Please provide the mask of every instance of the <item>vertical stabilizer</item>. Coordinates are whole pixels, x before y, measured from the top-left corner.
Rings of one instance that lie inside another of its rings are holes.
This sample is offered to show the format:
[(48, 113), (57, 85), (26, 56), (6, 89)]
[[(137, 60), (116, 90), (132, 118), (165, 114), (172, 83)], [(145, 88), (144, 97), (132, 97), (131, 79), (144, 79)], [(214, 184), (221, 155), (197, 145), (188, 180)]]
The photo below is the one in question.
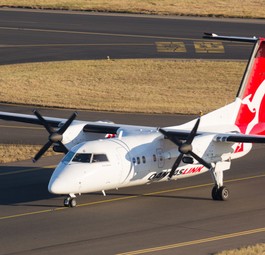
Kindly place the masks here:
[(249, 62), (243, 78), (241, 84), (237, 97), (241, 100), (241, 104), (238, 112), (235, 124), (237, 125), (242, 133), (249, 134), (265, 134), (265, 85), (265, 38), (259, 38), (256, 42)]

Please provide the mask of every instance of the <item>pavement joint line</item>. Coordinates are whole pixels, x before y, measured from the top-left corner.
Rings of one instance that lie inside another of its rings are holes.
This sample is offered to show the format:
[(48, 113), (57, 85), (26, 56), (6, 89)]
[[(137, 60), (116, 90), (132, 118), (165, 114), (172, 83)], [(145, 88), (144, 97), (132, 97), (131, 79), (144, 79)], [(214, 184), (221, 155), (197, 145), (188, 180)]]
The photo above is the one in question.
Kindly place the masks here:
[[(82, 207), (95, 205), (114, 202), (119, 201), (142, 197), (155, 195), (158, 194), (169, 193), (179, 191), (204, 187), (213, 185), (213, 183), (205, 183), (207, 184), (196, 185), (173, 189), (154, 192), (144, 194), (136, 195), (129, 196), (116, 198), (97, 201), (86, 203), (80, 204), (75, 207)], [(58, 207), (54, 209), (49, 209), (43, 210), (24, 213), (6, 216), (0, 216), (0, 220), (2, 220), (16, 218), (24, 216), (27, 216), (39, 214), (59, 211), (67, 209), (71, 209), (73, 208), (63, 207)], [(250, 179), (259, 178), (265, 177), (265, 174), (261, 174), (263, 175), (259, 175), (247, 177), (228, 180), (227, 182), (233, 182), (242, 181)], [(50, 166), (46, 166), (46, 168), (52, 167)]]
[(242, 236), (248, 236), (246, 235), (256, 234), (260, 233), (265, 232), (265, 227), (261, 228), (251, 229), (249, 230), (236, 232), (228, 234), (220, 235), (207, 238), (199, 239), (191, 241), (182, 242), (163, 246), (159, 246), (155, 247), (132, 251), (129, 252), (119, 253), (116, 255), (134, 255), (150, 253), (166, 250), (179, 248), (182, 247), (195, 245), (212, 242), (214, 241), (218, 241), (226, 239), (234, 238)]
[(165, 39), (183, 40), (192, 41), (201, 41), (202, 39), (183, 38), (179, 37), (163, 36), (140, 35), (134, 34), (126, 34), (108, 33), (92, 32), (86, 31), (82, 31), (64, 30), (48, 29), (36, 28), (32, 28), (6, 27), (0, 26), (0, 29), (5, 30), (11, 30), (24, 31), (41, 32), (60, 33), (72, 34), (91, 35), (105, 36), (122, 37), (141, 38), (147, 38), (156, 39), (154, 38)]

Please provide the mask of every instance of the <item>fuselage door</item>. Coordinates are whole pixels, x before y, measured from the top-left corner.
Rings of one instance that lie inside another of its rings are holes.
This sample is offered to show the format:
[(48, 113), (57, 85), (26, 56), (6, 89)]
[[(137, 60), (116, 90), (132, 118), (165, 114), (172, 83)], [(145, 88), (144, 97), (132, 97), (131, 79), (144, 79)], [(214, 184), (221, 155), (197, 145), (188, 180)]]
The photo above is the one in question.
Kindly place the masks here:
[(117, 159), (118, 168), (120, 169), (120, 183), (122, 183), (127, 179), (130, 174), (132, 165), (130, 155), (127, 149), (123, 147), (119, 147), (116, 149), (118, 161)]
[(163, 154), (163, 150), (161, 148), (157, 148), (156, 151), (156, 153), (158, 165), (159, 168), (163, 168), (165, 163), (164, 155)]

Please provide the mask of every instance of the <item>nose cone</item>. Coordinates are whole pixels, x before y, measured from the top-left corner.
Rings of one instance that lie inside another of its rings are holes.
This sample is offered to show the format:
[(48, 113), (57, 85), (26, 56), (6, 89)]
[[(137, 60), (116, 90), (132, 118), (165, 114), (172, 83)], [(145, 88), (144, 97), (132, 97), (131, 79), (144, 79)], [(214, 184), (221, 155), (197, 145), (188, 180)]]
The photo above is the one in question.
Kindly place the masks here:
[(48, 190), (50, 193), (57, 194), (66, 194), (70, 193), (68, 188), (63, 181), (58, 178), (51, 178), (51, 179), (48, 186)]
[(63, 166), (61, 163), (55, 170), (51, 177), (51, 178), (48, 185), (48, 190), (50, 193), (57, 194), (62, 194), (79, 193), (81, 182), (77, 180), (76, 176), (80, 176), (73, 171), (74, 170), (67, 166)]

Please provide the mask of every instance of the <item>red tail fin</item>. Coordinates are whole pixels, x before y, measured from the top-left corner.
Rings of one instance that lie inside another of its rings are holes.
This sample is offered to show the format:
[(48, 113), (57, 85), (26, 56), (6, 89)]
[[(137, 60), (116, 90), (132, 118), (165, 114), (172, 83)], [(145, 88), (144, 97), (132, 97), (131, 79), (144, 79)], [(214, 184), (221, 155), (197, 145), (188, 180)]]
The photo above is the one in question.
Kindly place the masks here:
[(241, 98), (241, 105), (239, 109), (235, 124), (239, 127), (242, 133), (249, 134), (259, 134), (265, 135), (265, 38), (261, 38), (257, 40), (255, 45), (249, 62), (243, 78), (241, 84), (237, 97)]

